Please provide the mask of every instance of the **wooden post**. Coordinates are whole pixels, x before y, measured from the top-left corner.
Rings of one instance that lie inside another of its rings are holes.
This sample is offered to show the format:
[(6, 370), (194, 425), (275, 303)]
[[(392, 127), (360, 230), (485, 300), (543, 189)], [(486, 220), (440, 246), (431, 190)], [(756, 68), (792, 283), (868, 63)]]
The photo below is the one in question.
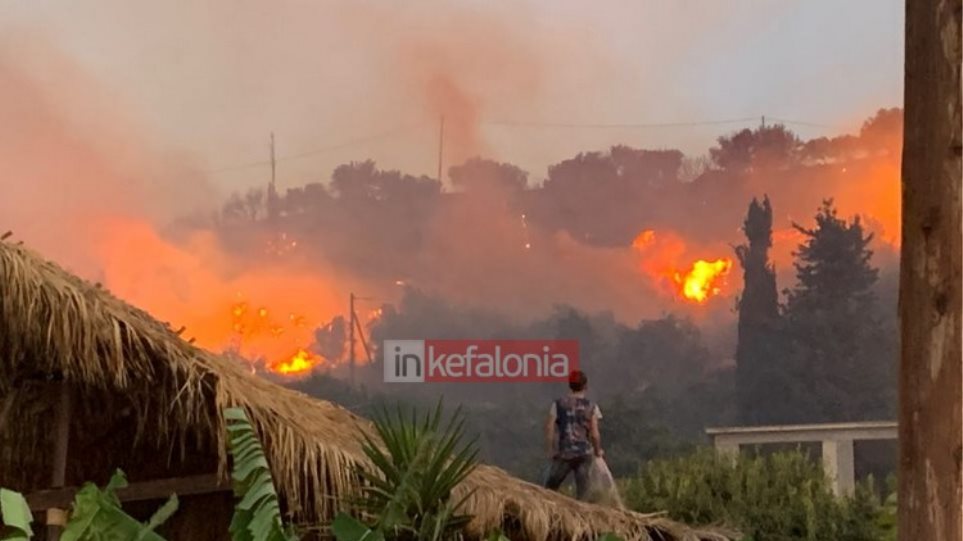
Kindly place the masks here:
[[(54, 412), (51, 426), (53, 439), (52, 464), (50, 483), (51, 488), (61, 488), (65, 486), (67, 457), (70, 431), (70, 417), (71, 411), (70, 388), (67, 382), (61, 381), (50, 385), (51, 397), (54, 404)], [(48, 541), (59, 541), (65, 520), (65, 510), (57, 508), (49, 508), (46, 513), (47, 535)]]
[(963, 292), (961, 286), (963, 235), (961, 214), (961, 66), (961, 0), (905, 0), (905, 96), (902, 177), (903, 202), (900, 299), (901, 342), (899, 439), (900, 443), (899, 487), (899, 540), (959, 541), (963, 538), (961, 460), (963, 453), (963, 366), (961, 346), (961, 324), (963, 316)]

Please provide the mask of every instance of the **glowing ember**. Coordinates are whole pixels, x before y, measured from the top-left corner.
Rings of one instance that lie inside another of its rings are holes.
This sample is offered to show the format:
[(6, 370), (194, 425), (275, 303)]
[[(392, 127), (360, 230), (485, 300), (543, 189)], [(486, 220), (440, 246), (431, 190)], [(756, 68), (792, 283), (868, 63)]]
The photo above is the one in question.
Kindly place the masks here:
[(727, 259), (719, 259), (711, 262), (703, 260), (699, 260), (694, 263), (690, 271), (686, 274), (675, 273), (674, 280), (681, 288), (681, 293), (686, 298), (701, 303), (705, 302), (710, 296), (714, 296), (720, 293), (719, 283), (728, 273), (732, 266), (732, 261)]
[(298, 242), (292, 238), (286, 233), (282, 232), (274, 238), (267, 240), (266, 253), (270, 255), (281, 256), (285, 255), (295, 250), (298, 246)]
[(311, 370), (317, 364), (321, 361), (320, 357), (314, 355), (303, 349), (300, 349), (288, 360), (271, 366), (272, 371), (285, 375), (291, 375), (303, 373)]

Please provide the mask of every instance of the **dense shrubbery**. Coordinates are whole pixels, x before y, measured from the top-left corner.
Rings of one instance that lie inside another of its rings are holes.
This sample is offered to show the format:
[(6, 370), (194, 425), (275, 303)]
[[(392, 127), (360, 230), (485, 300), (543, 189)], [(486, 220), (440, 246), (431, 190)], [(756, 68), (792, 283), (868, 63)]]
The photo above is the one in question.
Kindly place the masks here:
[(734, 463), (710, 450), (701, 450), (686, 456), (653, 461), (643, 466), (635, 477), (623, 481), (623, 490), (627, 506), (643, 511), (665, 510), (673, 519), (696, 525), (722, 525), (742, 532), (746, 541), (780, 541), (797, 540), (820, 541), (875, 541), (893, 539), (895, 527), (892, 500), (885, 506), (879, 499), (871, 480), (860, 484), (852, 497), (838, 498), (834, 496), (820, 466), (799, 452), (783, 453), (754, 457), (742, 456)]

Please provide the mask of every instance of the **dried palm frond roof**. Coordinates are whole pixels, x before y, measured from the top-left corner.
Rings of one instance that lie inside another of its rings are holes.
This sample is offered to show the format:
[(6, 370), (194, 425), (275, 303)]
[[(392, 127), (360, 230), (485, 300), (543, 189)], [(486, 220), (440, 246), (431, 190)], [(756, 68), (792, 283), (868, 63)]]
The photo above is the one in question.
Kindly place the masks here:
[[(86, 282), (23, 247), (0, 242), (0, 396), (15, 397), (16, 378), (26, 370), (57, 374), (84, 389), (102, 389), (122, 393), (147, 392), (149, 398), (135, 414), (137, 431), (149, 431), (152, 438), (198, 430), (216, 443), (221, 469), (227, 465), (223, 421), (218, 412), (229, 406), (244, 406), (262, 439), (283, 500), (301, 521), (318, 523), (330, 519), (347, 496), (358, 488), (351, 466), (364, 461), (356, 435), (359, 427), (367, 427), (367, 421), (330, 402), (314, 399), (251, 374), (240, 363), (193, 346), (164, 324), (109, 294), (99, 286)], [(499, 468), (481, 465), (458, 490), (476, 489), (465, 510), (475, 516), (468, 533), (479, 536), (510, 523), (528, 539), (587, 539), (600, 532), (614, 532), (628, 539), (692, 540), (725, 538), (721, 535), (697, 531), (661, 518), (583, 503), (514, 478)]]

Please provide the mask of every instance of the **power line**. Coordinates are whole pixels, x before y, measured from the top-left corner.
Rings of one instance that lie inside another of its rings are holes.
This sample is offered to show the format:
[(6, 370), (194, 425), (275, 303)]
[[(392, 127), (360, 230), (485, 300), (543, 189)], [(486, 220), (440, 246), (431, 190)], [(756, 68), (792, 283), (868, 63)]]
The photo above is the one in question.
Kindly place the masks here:
[(209, 174), (266, 166), (278, 163), (300, 159), (373, 141), (387, 137), (408, 129), (408, 126), (399, 126), (390, 130), (371, 135), (349, 140), (328, 146), (293, 154), (277, 157), (272, 160), (265, 160), (232, 165), (204, 171)]
[[(566, 129), (643, 129), (711, 126), (738, 124), (757, 121), (760, 117), (755, 116), (729, 119), (669, 122), (635, 123), (579, 123), (524, 121), (483, 121), (478, 124), (490, 126), (549, 129), (557, 128)], [(298, 153), (277, 157), (272, 160), (263, 160), (230, 165), (204, 171), (209, 174), (214, 174), (258, 167), (274, 166), (278, 163), (306, 158), (349, 147), (382, 139), (410, 129), (411, 125), (402, 125), (383, 132), (348, 140), (343, 142)], [(773, 117), (761, 117), (774, 122), (783, 124), (841, 130), (846, 130), (842, 127), (826, 124)]]
[(482, 122), (483, 125), (514, 127), (557, 128), (570, 128), (579, 129), (583, 128), (604, 129), (627, 129), (650, 128), (691, 127), (743, 123), (757, 120), (759, 117), (743, 117), (745, 118), (714, 120), (677, 122), (649, 123), (570, 123), (538, 122), (532, 121), (526, 122), (496, 121)]
[(838, 126), (820, 123), (792, 120), (774, 117), (769, 117), (770, 120), (787, 125), (795, 125), (831, 129), (846, 130), (842, 126)]

